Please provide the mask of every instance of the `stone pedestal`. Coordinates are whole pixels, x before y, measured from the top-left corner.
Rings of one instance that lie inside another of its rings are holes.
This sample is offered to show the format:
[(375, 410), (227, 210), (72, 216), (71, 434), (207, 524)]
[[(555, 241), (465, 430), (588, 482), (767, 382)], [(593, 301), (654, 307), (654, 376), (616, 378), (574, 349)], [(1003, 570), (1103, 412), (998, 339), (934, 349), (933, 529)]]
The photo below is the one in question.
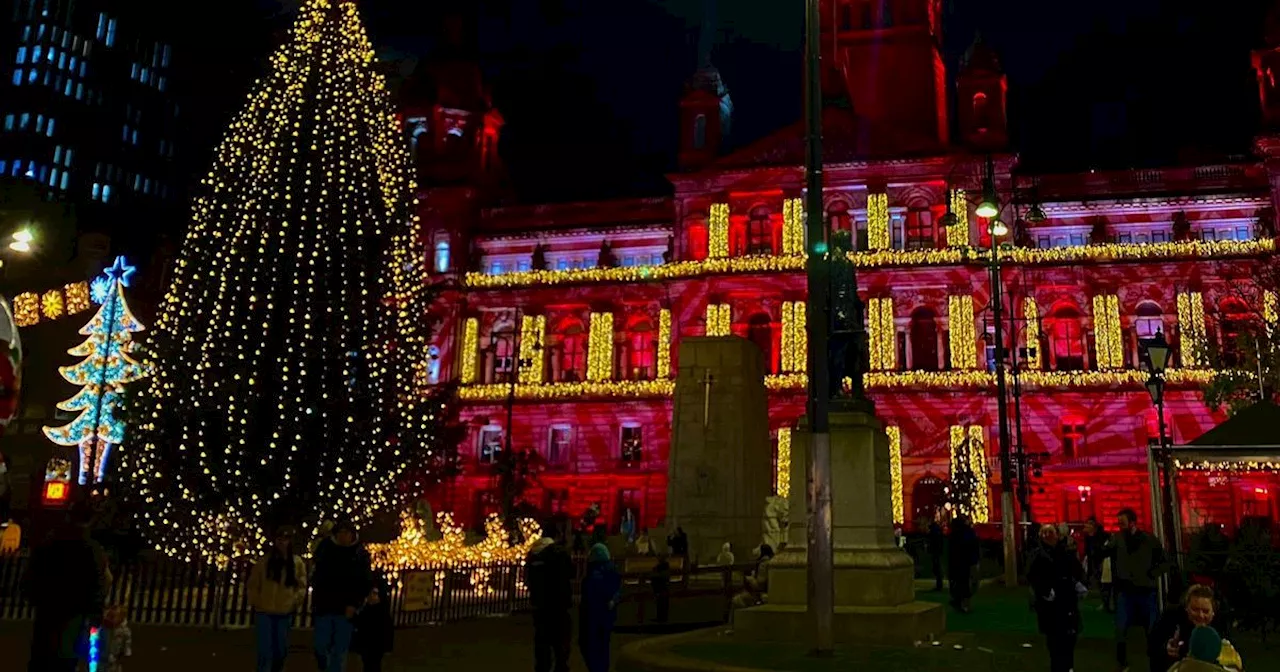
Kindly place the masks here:
[[(877, 418), (862, 412), (834, 410), (830, 416), (834, 542), (835, 633), (836, 641), (909, 644), (939, 635), (945, 630), (945, 612), (941, 605), (915, 601), (913, 561), (894, 541), (888, 439)], [(750, 636), (773, 640), (809, 637), (813, 627), (807, 612), (807, 494), (809, 435), (806, 425), (793, 435), (791, 454), (791, 519), (788, 531), (788, 545), (771, 564), (769, 574), (769, 604), (735, 612), (735, 629)]]
[(762, 542), (762, 516), (773, 479), (763, 358), (755, 344), (737, 337), (682, 338), (675, 387), (667, 507), (667, 526), (671, 532), (679, 525), (689, 537), (691, 559), (705, 565), (714, 562), (723, 543), (731, 542), (738, 562), (750, 561), (752, 550)]

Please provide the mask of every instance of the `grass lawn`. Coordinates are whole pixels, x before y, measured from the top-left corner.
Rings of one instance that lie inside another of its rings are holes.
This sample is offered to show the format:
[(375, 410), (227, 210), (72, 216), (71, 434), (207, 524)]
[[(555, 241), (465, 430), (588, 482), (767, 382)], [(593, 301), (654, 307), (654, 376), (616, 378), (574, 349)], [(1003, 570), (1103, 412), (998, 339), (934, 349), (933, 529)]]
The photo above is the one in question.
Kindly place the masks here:
[[(805, 645), (774, 644), (739, 640), (731, 634), (676, 644), (671, 651), (677, 655), (745, 668), (795, 672), (834, 672), (861, 668), (881, 672), (953, 671), (962, 672), (1042, 672), (1048, 669), (1048, 659), (1024, 590), (987, 587), (974, 599), (974, 613), (962, 614), (948, 610), (948, 633), (937, 646), (927, 643), (918, 648), (860, 647), (840, 647), (833, 658), (817, 659), (809, 656)], [(1114, 668), (1111, 616), (1100, 610), (1095, 599), (1086, 605), (1084, 635), (1077, 650), (1076, 670), (1080, 672), (1112, 672)], [(1244, 658), (1247, 671), (1280, 670), (1280, 642), (1267, 645), (1246, 636), (1236, 642)], [(1133, 632), (1130, 641), (1132, 672), (1148, 672), (1141, 633)], [(945, 602), (945, 593), (920, 593), (920, 599)]]

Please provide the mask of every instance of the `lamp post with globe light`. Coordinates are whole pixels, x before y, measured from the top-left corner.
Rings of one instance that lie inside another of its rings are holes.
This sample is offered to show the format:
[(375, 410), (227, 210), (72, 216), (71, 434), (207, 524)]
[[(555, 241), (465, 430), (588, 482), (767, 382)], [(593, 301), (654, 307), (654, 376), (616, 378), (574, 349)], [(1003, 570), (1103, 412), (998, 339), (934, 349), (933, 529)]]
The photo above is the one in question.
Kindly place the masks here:
[[(1144, 344), (1150, 374), (1145, 385), (1157, 412), (1158, 444), (1154, 449), (1148, 441), (1148, 474), (1152, 505), (1152, 522), (1153, 532), (1170, 551), (1176, 555), (1181, 549), (1181, 543), (1176, 502), (1174, 498), (1174, 482), (1176, 471), (1167, 436), (1164, 392), (1166, 381), (1165, 375), (1171, 349), (1162, 331), (1158, 331), (1155, 336)], [(1162, 465), (1164, 470), (1163, 489), (1159, 473)]]

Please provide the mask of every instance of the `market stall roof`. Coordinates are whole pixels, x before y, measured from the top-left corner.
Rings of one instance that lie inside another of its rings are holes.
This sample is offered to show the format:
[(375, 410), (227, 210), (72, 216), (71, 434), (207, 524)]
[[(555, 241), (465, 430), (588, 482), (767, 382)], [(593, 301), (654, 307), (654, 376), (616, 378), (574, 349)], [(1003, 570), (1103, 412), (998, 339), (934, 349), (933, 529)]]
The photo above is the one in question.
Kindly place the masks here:
[(1265, 400), (1240, 411), (1226, 421), (1187, 444), (1174, 446), (1171, 451), (1180, 468), (1225, 468), (1228, 464), (1232, 468), (1254, 468), (1273, 469), (1280, 468), (1280, 406)]

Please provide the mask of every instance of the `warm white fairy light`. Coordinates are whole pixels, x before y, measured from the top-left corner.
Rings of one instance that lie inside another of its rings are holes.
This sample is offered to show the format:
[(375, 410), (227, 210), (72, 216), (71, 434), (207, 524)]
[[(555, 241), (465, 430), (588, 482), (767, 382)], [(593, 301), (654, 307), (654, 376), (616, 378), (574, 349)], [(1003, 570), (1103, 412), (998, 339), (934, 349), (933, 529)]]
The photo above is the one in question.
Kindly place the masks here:
[(273, 513), (286, 502), (302, 504), (297, 522), (314, 529), (322, 519), (343, 516), (361, 522), (374, 511), (399, 504), (395, 484), (415, 447), (430, 441), (430, 425), (440, 407), (416, 388), (426, 369), (425, 278), (407, 149), (384, 78), (374, 70), (373, 51), (352, 0), (304, 0), (287, 42), (270, 57), (268, 74), (258, 83), (215, 154), (155, 326), (152, 344), (158, 369), (140, 403), (144, 410), (138, 445), (126, 460), (143, 513), (142, 529), (159, 549), (172, 556), (223, 562), (264, 544)]

